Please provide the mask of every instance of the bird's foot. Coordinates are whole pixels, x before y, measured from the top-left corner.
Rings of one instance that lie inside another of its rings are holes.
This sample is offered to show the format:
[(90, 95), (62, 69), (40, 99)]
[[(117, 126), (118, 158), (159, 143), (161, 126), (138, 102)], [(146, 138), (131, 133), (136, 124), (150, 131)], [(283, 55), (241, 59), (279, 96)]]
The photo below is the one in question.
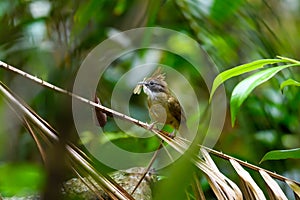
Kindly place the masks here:
[(153, 129), (155, 124), (157, 124), (157, 121), (155, 121), (151, 123), (148, 125), (148, 130), (152, 130)]
[(175, 135), (176, 130), (175, 129), (170, 133), (168, 134), (168, 138), (169, 137), (173, 139), (175, 138), (176, 134)]

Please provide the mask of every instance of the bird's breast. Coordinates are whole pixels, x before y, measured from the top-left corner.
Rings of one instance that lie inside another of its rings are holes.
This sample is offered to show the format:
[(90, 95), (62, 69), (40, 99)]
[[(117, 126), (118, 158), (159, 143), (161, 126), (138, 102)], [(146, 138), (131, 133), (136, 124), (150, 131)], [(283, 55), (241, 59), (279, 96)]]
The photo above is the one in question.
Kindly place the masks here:
[(152, 120), (162, 124), (168, 124), (172, 126), (177, 129), (178, 129), (179, 123), (177, 119), (172, 115), (169, 109), (168, 100), (167, 96), (159, 95), (161, 96), (157, 96), (154, 98), (148, 98), (148, 101), (149, 113)]

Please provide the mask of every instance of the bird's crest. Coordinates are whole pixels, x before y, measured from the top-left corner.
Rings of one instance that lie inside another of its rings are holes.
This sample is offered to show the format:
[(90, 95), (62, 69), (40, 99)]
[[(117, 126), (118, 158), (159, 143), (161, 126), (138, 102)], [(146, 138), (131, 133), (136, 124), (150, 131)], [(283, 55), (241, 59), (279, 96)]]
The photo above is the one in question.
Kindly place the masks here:
[(167, 88), (167, 84), (165, 80), (166, 76), (165, 77), (165, 73), (162, 73), (161, 67), (158, 67), (155, 71), (151, 76), (152, 77), (147, 78), (146, 81), (155, 80), (156, 80), (162, 85)]
[(161, 67), (158, 67), (155, 71), (151, 76), (152, 77), (150, 77), (146, 80), (154, 79), (165, 82), (165, 73), (162, 73)]

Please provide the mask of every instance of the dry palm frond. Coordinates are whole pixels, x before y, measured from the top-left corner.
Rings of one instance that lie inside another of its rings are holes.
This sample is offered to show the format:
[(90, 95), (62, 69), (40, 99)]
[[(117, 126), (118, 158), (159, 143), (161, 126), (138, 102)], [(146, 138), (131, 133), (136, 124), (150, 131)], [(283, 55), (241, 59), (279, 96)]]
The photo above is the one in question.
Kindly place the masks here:
[[(111, 179), (97, 171), (94, 168), (81, 154), (83, 152), (78, 152), (77, 149), (72, 147), (72, 144), (67, 144), (65, 148), (69, 159), (71, 163), (77, 163), (73, 166), (78, 166), (80, 169), (73, 168), (77, 171), (83, 170), (85, 173), (90, 175), (104, 190), (112, 199), (133, 199), (131, 195), (130, 195), (121, 187), (117, 184)], [(58, 135), (54, 129), (50, 127), (50, 125), (46, 123), (34, 112), (26, 105), (17, 99), (13, 93), (1, 82), (0, 83), (0, 93), (16, 112), (21, 116), (33, 124), (40, 129), (43, 136), (47, 138), (52, 141), (58, 142), (59, 140)], [(25, 127), (28, 128), (26, 125), (25, 123)], [(31, 134), (32, 133), (30, 129)]]
[(241, 179), (242, 187), (245, 195), (247, 199), (259, 199), (263, 200), (266, 199), (263, 192), (262, 191), (255, 182), (247, 171), (243, 169), (241, 165), (237, 162), (234, 160), (230, 160), (230, 162)]
[(219, 183), (215, 180), (210, 177), (208, 177), (208, 178), (212, 184), (211, 186), (215, 192), (216, 195), (217, 192), (225, 199), (243, 199), (243, 197), (242, 193), (236, 184), (229, 179), (221, 173), (212, 159), (208, 153), (205, 149), (201, 149), (202, 155), (213, 171), (218, 174), (218, 176), (222, 178), (223, 182), (221, 183)]
[(193, 179), (194, 179), (194, 183), (192, 185), (194, 193), (194, 194), (197, 200), (198, 199), (204, 200), (206, 199), (204, 193), (200, 182), (197, 176), (195, 175), (197, 174), (194, 174)]
[(294, 182), (295, 181), (288, 180), (284, 181), (289, 185), (289, 187), (293, 190), (296, 197), (296, 199), (300, 199), (300, 188), (299, 184)]
[(260, 170), (259, 172), (263, 178), (267, 186), (268, 192), (270, 199), (283, 200), (288, 200), (288, 199), (281, 189), (279, 185), (276, 182), (276, 181), (271, 178), (264, 170)]

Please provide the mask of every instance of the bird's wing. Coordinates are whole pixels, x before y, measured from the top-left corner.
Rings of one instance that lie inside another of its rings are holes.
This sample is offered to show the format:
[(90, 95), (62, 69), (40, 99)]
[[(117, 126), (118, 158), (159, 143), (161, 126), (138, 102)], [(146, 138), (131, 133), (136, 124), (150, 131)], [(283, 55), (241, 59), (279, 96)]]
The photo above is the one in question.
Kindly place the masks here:
[(168, 100), (168, 105), (169, 111), (172, 115), (173, 116), (177, 119), (180, 124), (180, 122), (185, 123), (186, 121), (186, 120), (184, 112), (179, 102), (176, 98), (172, 96)]

